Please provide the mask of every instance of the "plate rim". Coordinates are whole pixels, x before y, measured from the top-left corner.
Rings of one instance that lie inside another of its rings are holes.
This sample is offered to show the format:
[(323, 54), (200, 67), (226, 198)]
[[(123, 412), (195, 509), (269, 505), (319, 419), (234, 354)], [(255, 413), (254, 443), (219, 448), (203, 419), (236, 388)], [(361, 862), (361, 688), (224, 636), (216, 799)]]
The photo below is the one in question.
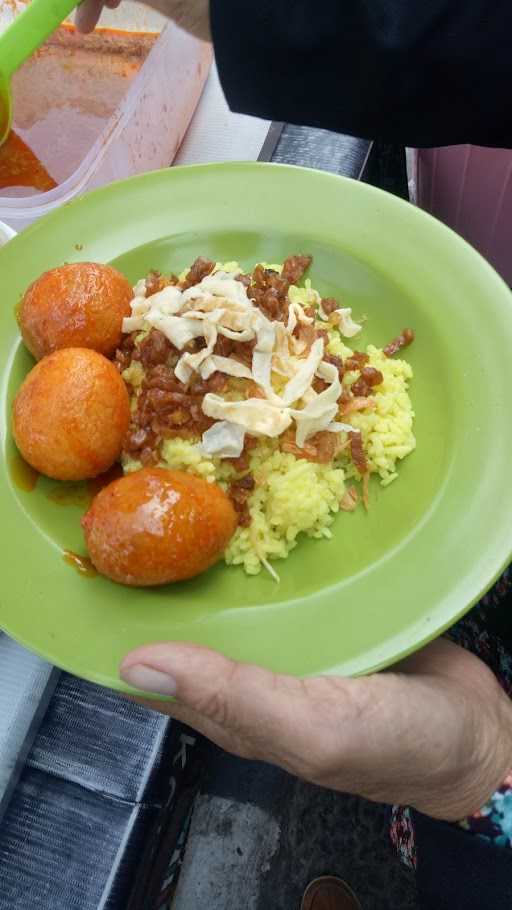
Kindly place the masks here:
[[(208, 164), (187, 165), (155, 171), (118, 181), (96, 189), (54, 211), (29, 227), (10, 242), (6, 252), (10, 253), (12, 248), (16, 249), (21, 243), (29, 241), (43, 229), (49, 229), (53, 221), (62, 217), (63, 210), (68, 209), (76, 210), (80, 207), (118, 187), (155, 181), (159, 179), (172, 180), (174, 175), (186, 171), (204, 172), (225, 171), (242, 168), (257, 171), (272, 169), (298, 172), (329, 182), (357, 184), (368, 194), (384, 200), (392, 199), (394, 207), (399, 207), (423, 221), (428, 220), (438, 232), (442, 231), (460, 246), (467, 249), (474, 261), (476, 256), (480, 261), (480, 268), (486, 272), (488, 281), (492, 281), (497, 290), (505, 291), (508, 298), (512, 300), (510, 289), (487, 261), (463, 238), (429, 214), (408, 202), (381, 189), (344, 176), (297, 165), (239, 161)], [(475, 595), (470, 603), (448, 619), (444, 625), (437, 625), (434, 633), (429, 632), (412, 644), (377, 662), (367, 669), (355, 672), (354, 675), (366, 674), (384, 668), (414, 652), (449, 628), (478, 602), (500, 576), (512, 558), (512, 536), (508, 548), (508, 555), (489, 581)], [(50, 649), (36, 649), (37, 654), (74, 674), (77, 670), (65, 665), (61, 658), (51, 653)], [(80, 675), (91, 681), (112, 688), (112, 681), (100, 673), (85, 674), (81, 670)], [(26, 638), (10, 631), (4, 621), (0, 609), (0, 627), (23, 646), (33, 650)], [(118, 691), (133, 692), (137, 691), (121, 683), (116, 687)], [(0, 249), (0, 271), (4, 251)], [(325, 672), (336, 672), (335, 667)]]

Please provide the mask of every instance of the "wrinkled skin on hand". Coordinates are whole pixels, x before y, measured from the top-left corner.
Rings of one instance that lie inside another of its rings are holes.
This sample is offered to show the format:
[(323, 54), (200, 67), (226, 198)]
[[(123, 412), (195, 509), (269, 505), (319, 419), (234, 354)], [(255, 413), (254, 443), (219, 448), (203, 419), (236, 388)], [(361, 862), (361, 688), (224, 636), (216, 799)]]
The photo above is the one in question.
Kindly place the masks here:
[(441, 638), (388, 672), (357, 679), (322, 677), (303, 680), (274, 674), (258, 667), (235, 663), (214, 652), (188, 644), (162, 644), (142, 647), (126, 657), (121, 667), (121, 678), (138, 689), (176, 696), (175, 702), (147, 701), (149, 705), (193, 727), (226, 750), (239, 756), (273, 763), (302, 778), (324, 787), (360, 795), (379, 802), (406, 804), (434, 817), (454, 821), (476, 811), (499, 785), (512, 766), (512, 706), (489, 669), (480, 660), (458, 646)]

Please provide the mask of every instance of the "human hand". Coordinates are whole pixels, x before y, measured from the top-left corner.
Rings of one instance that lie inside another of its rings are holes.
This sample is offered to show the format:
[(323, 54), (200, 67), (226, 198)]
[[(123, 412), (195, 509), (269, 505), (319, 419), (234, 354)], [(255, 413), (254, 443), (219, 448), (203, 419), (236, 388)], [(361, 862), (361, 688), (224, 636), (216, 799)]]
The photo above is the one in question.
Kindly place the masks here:
[[(180, 27), (205, 41), (210, 41), (209, 0), (145, 0), (146, 4), (173, 21)], [(75, 20), (78, 30), (83, 33), (91, 32), (99, 20), (104, 6), (110, 9), (116, 9), (120, 4), (121, 0), (83, 0), (76, 13)]]
[(226, 750), (245, 758), (267, 761), (316, 784), (383, 802), (410, 805), (426, 814), (446, 820), (457, 820), (476, 811), (499, 785), (512, 766), (512, 706), (488, 668), (479, 659), (442, 638), (399, 665), (394, 671), (356, 679), (322, 677), (304, 680), (273, 674), (261, 668), (233, 662), (214, 652), (188, 644), (163, 644), (141, 647), (126, 657), (121, 666), (121, 677), (135, 688), (177, 697), (175, 702), (144, 702), (194, 728)]

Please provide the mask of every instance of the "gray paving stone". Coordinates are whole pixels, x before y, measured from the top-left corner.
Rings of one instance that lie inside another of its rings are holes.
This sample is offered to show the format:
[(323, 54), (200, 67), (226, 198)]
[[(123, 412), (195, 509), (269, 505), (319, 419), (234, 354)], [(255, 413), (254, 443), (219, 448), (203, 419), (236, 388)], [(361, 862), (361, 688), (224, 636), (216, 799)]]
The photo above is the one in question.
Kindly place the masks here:
[(358, 895), (364, 910), (417, 910), (414, 877), (398, 863), (389, 841), (386, 807), (306, 784), (271, 766), (234, 759), (215, 749), (209, 764), (209, 774), (195, 808), (183, 867), (173, 910), (298, 910), (302, 894), (308, 882), (319, 875), (334, 874), (346, 879)]

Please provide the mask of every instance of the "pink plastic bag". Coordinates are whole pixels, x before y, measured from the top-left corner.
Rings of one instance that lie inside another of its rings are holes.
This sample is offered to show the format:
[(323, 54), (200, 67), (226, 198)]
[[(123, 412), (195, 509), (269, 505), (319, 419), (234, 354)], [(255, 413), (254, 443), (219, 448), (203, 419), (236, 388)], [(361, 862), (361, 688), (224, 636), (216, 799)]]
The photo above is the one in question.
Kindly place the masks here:
[(412, 178), (417, 204), (458, 232), (485, 256), (508, 283), (512, 286), (512, 150), (490, 149), (466, 145), (416, 151), (413, 157), (413, 169)]

